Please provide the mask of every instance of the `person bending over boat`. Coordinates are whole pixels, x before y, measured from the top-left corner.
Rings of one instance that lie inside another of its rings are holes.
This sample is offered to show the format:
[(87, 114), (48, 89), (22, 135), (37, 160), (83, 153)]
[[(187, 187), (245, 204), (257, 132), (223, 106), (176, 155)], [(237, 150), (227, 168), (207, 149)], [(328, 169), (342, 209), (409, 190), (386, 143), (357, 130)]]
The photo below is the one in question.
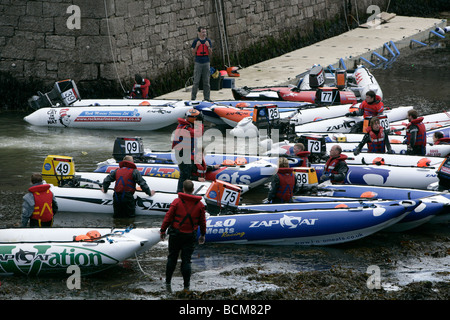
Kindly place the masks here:
[(167, 231), (169, 235), (169, 239), (168, 248), (169, 252), (166, 267), (166, 287), (171, 292), (171, 284), (172, 276), (176, 268), (178, 258), (181, 252), (181, 271), (183, 278), (184, 286), (184, 290), (189, 290), (190, 286), (191, 268), (191, 257), (195, 248), (195, 244), (197, 240), (197, 231), (200, 226), (200, 235), (197, 242), (202, 245), (205, 241), (206, 227), (205, 205), (202, 202), (202, 197), (193, 195), (194, 185), (190, 179), (183, 182), (183, 192), (178, 193), (178, 197), (172, 202), (168, 211), (165, 215), (163, 222), (160, 229), (160, 236), (161, 240), (165, 240)]
[(178, 179), (177, 192), (182, 192), (183, 184), (184, 181), (191, 178), (191, 174), (194, 170), (193, 166), (195, 166), (195, 152), (201, 148), (201, 146), (197, 146), (202, 138), (204, 130), (201, 114), (197, 109), (189, 109), (186, 114), (186, 118), (178, 118), (178, 125), (174, 133), (172, 148), (175, 152), (175, 155), (179, 169), (180, 174)]
[(330, 150), (330, 156), (326, 163), (321, 177), (320, 178), (320, 183), (325, 181), (330, 180), (332, 184), (341, 184), (345, 183), (345, 179), (348, 171), (348, 167), (346, 161), (347, 157), (345, 154), (341, 154), (342, 150), (339, 145), (334, 145)]
[(426, 133), (426, 128), (423, 122), (423, 117), (418, 117), (418, 113), (415, 109), (408, 110), (408, 117), (409, 123), (406, 128), (406, 139), (405, 141), (407, 145), (407, 149), (406, 154), (411, 155), (426, 155), (426, 144), (427, 140)]
[(54, 195), (50, 190), (50, 184), (43, 184), (42, 175), (39, 173), (33, 173), (31, 176), (31, 181), (32, 185), (28, 190), (29, 192), (23, 197), (22, 214), (22, 227), (27, 227), (29, 220), (30, 227), (52, 227), (54, 214), (56, 214), (58, 210), (58, 206)]
[(294, 194), (298, 191), (294, 169), (289, 167), (288, 158), (279, 158), (279, 168), (277, 173), (272, 178), (268, 195), (268, 199), (267, 199), (269, 203), (285, 203), (292, 202), (292, 198)]
[(355, 147), (354, 154), (355, 156), (359, 154), (366, 143), (368, 147), (368, 152), (373, 153), (386, 153), (384, 152), (392, 153), (392, 151), (389, 139), (388, 132), (386, 132), (380, 124), (380, 120), (376, 117), (372, 117), (370, 121), (369, 126), (365, 129), (366, 132), (362, 140), (356, 148)]
[(136, 201), (134, 198), (134, 194), (136, 190), (136, 182), (140, 186), (143, 192), (150, 196), (154, 196), (155, 191), (150, 189), (146, 182), (143, 178), (141, 174), (137, 169), (132, 156), (128, 155), (124, 157), (123, 161), (119, 162), (119, 168), (113, 171), (104, 179), (101, 190), (106, 193), (111, 183), (115, 181), (113, 200), (114, 218), (135, 217), (135, 211)]
[(295, 143), (294, 146), (289, 149), (288, 154), (291, 155), (295, 156), (301, 159), (302, 159), (301, 167), (309, 167), (310, 165), (309, 158), (308, 158), (311, 154), (311, 152), (310, 151), (306, 151), (304, 150), (305, 148), (303, 144), (301, 143)]
[(134, 99), (149, 99), (154, 94), (149, 94), (151, 87), (150, 88), (151, 83), (149, 79), (143, 78), (139, 74), (135, 74), (135, 83), (131, 92), (129, 96), (129, 98)]
[(433, 144), (436, 145), (446, 145), (450, 144), (450, 138), (446, 137), (444, 137), (444, 134), (440, 131), (438, 131), (433, 134)]
[(206, 173), (217, 169), (221, 166), (219, 164), (213, 165), (207, 165), (204, 156), (204, 148), (202, 148), (200, 153), (196, 153), (194, 156), (195, 159), (194, 164), (191, 168), (192, 169), (191, 174), (191, 178), (189, 179), (197, 181), (204, 182), (206, 181)]

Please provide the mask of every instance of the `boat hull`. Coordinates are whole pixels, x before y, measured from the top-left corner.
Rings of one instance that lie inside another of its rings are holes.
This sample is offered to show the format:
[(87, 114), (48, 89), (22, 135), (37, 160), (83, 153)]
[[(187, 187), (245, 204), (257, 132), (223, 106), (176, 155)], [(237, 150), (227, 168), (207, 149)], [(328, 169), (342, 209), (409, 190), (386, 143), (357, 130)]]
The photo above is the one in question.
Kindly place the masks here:
[[(66, 107), (44, 108), (39, 109), (24, 118), (25, 121), (32, 125), (39, 126), (54, 127), (65, 128), (63, 127), (92, 129), (119, 130), (157, 130), (171, 125), (177, 123), (178, 118), (183, 118), (185, 114), (192, 106), (187, 106), (181, 101), (169, 101), (165, 104), (155, 105), (109, 105), (105, 104), (84, 106), (83, 105)], [(130, 101), (123, 99), (125, 102)]]
[(308, 246), (315, 245), (332, 245), (357, 240), (384, 229), (404, 218), (407, 214), (405, 207), (399, 204), (391, 206), (382, 206), (375, 208), (363, 208), (295, 211), (272, 213), (267, 213), (220, 216), (211, 216), (207, 218), (206, 242), (215, 243), (282, 245)]
[[(160, 241), (158, 228), (126, 230), (114, 230), (106, 228), (12, 228), (0, 230), (0, 274), (11, 274), (31, 276), (45, 274), (68, 273), (70, 266), (78, 266), (82, 275), (94, 273), (107, 269), (150, 248)], [(83, 235), (92, 230), (98, 231), (103, 237), (95, 241), (74, 241), (74, 236)]]

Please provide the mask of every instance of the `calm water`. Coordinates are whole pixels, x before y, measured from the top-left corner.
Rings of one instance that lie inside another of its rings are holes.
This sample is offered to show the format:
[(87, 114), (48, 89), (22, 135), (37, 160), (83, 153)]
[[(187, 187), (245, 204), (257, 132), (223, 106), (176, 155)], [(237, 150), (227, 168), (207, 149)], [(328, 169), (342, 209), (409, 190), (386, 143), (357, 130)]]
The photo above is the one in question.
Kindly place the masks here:
[[(50, 154), (66, 155), (74, 158), (77, 171), (91, 171), (96, 167), (96, 163), (111, 157), (114, 140), (118, 137), (142, 136), (145, 149), (162, 150), (170, 150), (170, 135), (174, 127), (158, 131), (146, 132), (67, 129), (52, 129), (28, 125), (22, 118), (26, 114), (0, 114), (0, 192), (24, 193), (29, 185), (29, 178), (32, 172), (40, 172), (45, 157)], [(343, 262), (356, 268), (365, 268), (373, 262), (353, 254), (359, 245), (365, 247), (379, 244), (391, 238), (376, 238), (373, 245), (368, 239), (350, 245), (350, 253), (347, 246), (334, 248), (277, 248), (253, 246), (245, 247), (208, 245), (197, 249), (194, 255), (194, 272), (193, 282), (196, 290), (207, 290), (212, 288), (234, 287), (257, 291), (267, 289), (271, 286), (246, 281), (244, 277), (237, 275), (224, 279), (222, 272), (238, 267), (258, 266), (270, 271), (286, 272), (298, 270), (328, 269), (334, 264)], [(412, 105), (424, 114), (450, 110), (450, 98), (449, 51), (446, 47), (437, 49), (404, 50), (399, 58), (387, 69), (380, 68), (373, 71), (383, 90), (385, 105), (392, 107), (407, 105)], [(2, 279), (3, 284), (13, 282), (18, 289), (8, 298), (33, 298), (36, 294), (45, 299), (62, 298), (88, 298), (125, 299), (130, 297), (130, 292), (137, 296), (134, 289), (139, 288), (145, 292), (160, 292), (166, 254), (166, 243), (161, 243), (142, 258), (141, 262), (145, 272), (151, 273), (153, 279), (149, 282), (135, 263), (133, 268), (121, 267), (108, 271), (107, 275), (87, 280), (86, 286), (92, 289), (76, 294), (61, 290), (61, 280), (48, 281), (45, 292), (39, 285), (39, 280), (10, 278)], [(114, 221), (110, 215), (62, 213), (55, 218), (55, 226), (99, 226), (126, 225), (129, 221)], [(138, 225), (159, 227), (163, 218), (145, 217), (137, 217), (134, 222)], [(427, 265), (428, 270), (435, 271), (449, 264), (448, 260), (441, 262), (435, 261)], [(414, 275), (420, 278), (424, 271), (417, 262)], [(448, 236), (448, 227), (435, 232)], [(20, 211), (21, 202), (16, 197), (17, 215)], [(154, 298), (164, 297), (164, 294), (155, 294)], [(123, 277), (124, 284), (120, 284), (118, 279)], [(401, 236), (397, 235), (392, 238), (398, 241)], [(92, 287), (99, 287), (98, 291), (94, 293)], [(412, 265), (408, 272), (415, 269)]]

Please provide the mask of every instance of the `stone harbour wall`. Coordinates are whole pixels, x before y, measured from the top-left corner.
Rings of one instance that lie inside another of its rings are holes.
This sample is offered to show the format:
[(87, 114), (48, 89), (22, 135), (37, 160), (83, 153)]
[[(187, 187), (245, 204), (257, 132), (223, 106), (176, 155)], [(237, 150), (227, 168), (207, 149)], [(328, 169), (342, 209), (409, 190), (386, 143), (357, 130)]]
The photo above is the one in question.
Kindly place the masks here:
[(20, 80), (37, 79), (48, 83), (69, 78), (79, 81), (111, 80), (129, 85), (136, 72), (151, 79), (169, 74), (177, 74), (181, 70), (190, 70), (194, 64), (190, 48), (192, 41), (197, 36), (197, 27), (201, 25), (208, 27), (208, 35), (213, 41), (215, 63), (222, 67), (227, 61), (223, 60), (216, 7), (222, 7), (230, 53), (238, 53), (249, 46), (262, 41), (268, 37), (277, 37), (296, 30), (306, 34), (313, 30), (315, 22), (339, 19), (351, 24), (364, 15), (369, 5), (378, 5), (381, 12), (386, 10), (387, 0), (210, 0), (71, 0), (0, 0), (0, 71)]

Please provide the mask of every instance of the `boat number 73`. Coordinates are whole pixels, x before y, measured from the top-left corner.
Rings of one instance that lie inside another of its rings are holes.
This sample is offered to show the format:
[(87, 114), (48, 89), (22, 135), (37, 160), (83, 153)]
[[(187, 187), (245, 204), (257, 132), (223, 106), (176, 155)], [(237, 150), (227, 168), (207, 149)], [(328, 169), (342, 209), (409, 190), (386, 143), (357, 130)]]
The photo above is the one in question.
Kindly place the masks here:
[(307, 150), (312, 153), (320, 153), (321, 151), (321, 141), (319, 140), (308, 140), (308, 143)]

